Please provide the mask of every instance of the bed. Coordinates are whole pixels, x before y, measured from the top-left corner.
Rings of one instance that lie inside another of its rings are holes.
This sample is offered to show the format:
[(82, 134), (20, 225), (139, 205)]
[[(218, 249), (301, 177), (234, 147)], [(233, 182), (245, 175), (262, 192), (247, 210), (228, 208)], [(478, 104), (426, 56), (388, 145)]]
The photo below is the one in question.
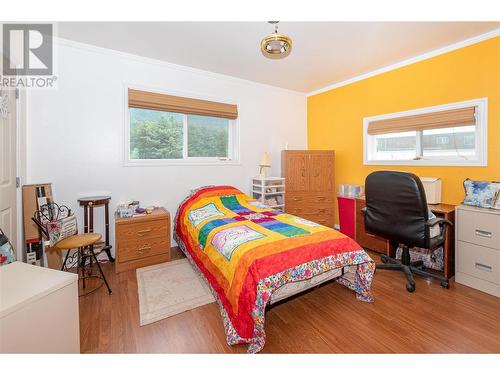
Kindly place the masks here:
[(264, 327), (266, 306), (309, 288), (332, 279), (354, 291), (360, 301), (373, 302), (370, 289), (375, 269), (375, 263), (356, 242), (335, 230), (266, 206), (231, 186), (208, 186), (193, 191), (180, 205), (175, 218), (174, 238), (193, 266), (205, 280), (216, 298), (223, 321), (228, 345), (249, 343), (248, 352), (255, 353), (261, 350), (265, 343), (265, 332)]

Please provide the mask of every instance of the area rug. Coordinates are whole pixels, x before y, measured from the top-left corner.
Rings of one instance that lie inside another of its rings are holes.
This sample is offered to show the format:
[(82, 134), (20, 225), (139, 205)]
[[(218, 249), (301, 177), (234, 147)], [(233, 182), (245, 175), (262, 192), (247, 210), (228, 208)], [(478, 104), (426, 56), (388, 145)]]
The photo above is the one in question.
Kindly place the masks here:
[(141, 268), (136, 270), (139, 298), (140, 322), (141, 326), (152, 323), (157, 321), (215, 301), (210, 289), (194, 270), (187, 259), (178, 260)]

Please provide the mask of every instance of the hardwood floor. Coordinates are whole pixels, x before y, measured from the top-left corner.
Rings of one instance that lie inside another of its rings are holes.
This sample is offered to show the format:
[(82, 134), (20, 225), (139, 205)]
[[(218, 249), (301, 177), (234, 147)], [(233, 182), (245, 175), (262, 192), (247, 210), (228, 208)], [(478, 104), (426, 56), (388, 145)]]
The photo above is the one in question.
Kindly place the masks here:
[[(417, 289), (412, 295), (405, 290), (404, 274), (380, 269), (376, 274), (373, 285), (375, 302), (371, 304), (357, 301), (353, 292), (344, 287), (332, 282), (271, 308), (266, 315), (267, 342), (261, 353), (500, 353), (500, 299), (459, 284), (452, 282), (449, 290), (442, 289), (437, 282), (416, 277)], [(246, 345), (230, 347), (226, 344), (222, 322), (215, 302), (143, 327), (139, 326), (138, 298), (135, 270), (115, 275), (112, 264), (104, 264), (104, 269), (114, 293), (109, 296), (105, 288), (80, 299), (80, 320), (81, 352), (86, 353), (245, 353)], [(173, 260), (183, 256), (178, 250), (173, 252)], [(375, 260), (379, 262), (378, 255), (371, 254)]]

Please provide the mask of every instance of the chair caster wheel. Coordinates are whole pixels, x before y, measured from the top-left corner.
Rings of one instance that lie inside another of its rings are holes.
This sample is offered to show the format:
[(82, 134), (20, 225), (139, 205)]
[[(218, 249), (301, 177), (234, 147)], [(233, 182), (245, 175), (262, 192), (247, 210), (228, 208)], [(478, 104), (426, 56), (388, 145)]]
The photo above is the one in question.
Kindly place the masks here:
[(407, 283), (406, 286), (407, 291), (411, 293), (414, 292), (416, 287), (415, 288), (415, 283)]
[(381, 262), (385, 264), (386, 264), (388, 260), (387, 259), (386, 257), (382, 255), (381, 258)]
[(441, 282), (440, 284), (442, 288), (449, 289), (449, 282)]

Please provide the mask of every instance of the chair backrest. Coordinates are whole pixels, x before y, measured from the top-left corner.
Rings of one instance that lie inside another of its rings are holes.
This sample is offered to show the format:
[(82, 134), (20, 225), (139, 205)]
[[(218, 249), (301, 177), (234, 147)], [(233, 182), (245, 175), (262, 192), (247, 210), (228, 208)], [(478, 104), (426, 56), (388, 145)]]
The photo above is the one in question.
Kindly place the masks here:
[(365, 183), (366, 207), (365, 216), (365, 229), (369, 232), (380, 236), (389, 240), (398, 242), (411, 247), (416, 246), (427, 249), (429, 241), (429, 229), (425, 224), (428, 220), (428, 208), (423, 186), (419, 178), (411, 173), (395, 171), (376, 171), (367, 176)]

